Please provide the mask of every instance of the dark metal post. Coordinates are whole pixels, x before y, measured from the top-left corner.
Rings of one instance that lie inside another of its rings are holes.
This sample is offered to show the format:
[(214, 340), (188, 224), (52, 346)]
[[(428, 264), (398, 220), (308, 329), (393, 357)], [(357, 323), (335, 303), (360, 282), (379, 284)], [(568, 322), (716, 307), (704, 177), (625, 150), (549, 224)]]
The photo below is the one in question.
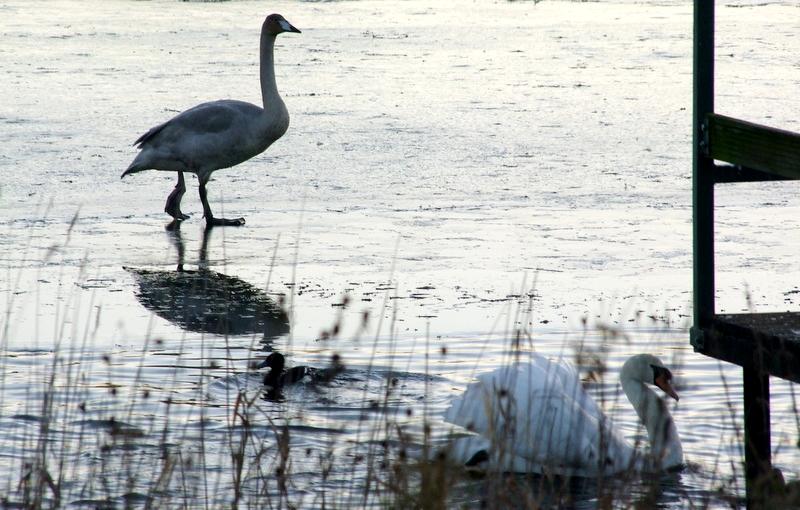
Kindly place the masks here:
[(768, 483), (767, 477), (771, 474), (770, 411), (769, 377), (759, 363), (743, 367), (744, 398), (745, 444), (745, 464), (747, 503), (749, 509), (762, 508)]
[(715, 312), (714, 301), (715, 286), (714, 277), (714, 237), (713, 216), (714, 203), (713, 160), (709, 158), (706, 152), (707, 137), (704, 129), (706, 116), (714, 111), (714, 0), (694, 0), (693, 111), (693, 184), (694, 292), (694, 323), (692, 342), (696, 349), (702, 349), (702, 330), (708, 327)]

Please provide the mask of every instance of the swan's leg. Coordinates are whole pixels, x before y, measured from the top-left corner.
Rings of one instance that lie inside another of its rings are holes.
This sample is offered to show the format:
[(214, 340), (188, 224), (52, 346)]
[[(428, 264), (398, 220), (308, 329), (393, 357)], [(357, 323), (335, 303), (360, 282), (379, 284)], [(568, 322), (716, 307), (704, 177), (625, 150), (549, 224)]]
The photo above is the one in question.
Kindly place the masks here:
[(189, 216), (181, 212), (180, 207), (181, 200), (186, 190), (183, 172), (179, 171), (178, 174), (178, 182), (173, 190), (168, 197), (165, 206), (165, 211), (176, 220), (181, 221), (190, 217)]
[(245, 224), (244, 218), (229, 219), (223, 218), (215, 218), (208, 203), (207, 197), (206, 184), (209, 179), (200, 177), (199, 192), (203, 208), (205, 218), (207, 223), (207, 227), (220, 226), (241, 226)]

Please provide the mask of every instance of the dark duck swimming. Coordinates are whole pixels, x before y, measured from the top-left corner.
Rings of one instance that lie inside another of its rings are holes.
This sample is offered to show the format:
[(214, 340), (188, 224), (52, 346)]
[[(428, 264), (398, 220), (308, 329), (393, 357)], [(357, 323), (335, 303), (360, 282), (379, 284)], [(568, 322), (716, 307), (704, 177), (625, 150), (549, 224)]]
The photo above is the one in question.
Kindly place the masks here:
[(332, 356), (330, 367), (320, 369), (306, 366), (294, 366), (287, 370), (285, 356), (278, 352), (273, 352), (256, 368), (269, 368), (269, 372), (264, 375), (263, 382), (268, 399), (280, 398), (282, 389), (300, 382), (309, 384), (326, 383), (332, 380), (345, 369), (338, 354)]

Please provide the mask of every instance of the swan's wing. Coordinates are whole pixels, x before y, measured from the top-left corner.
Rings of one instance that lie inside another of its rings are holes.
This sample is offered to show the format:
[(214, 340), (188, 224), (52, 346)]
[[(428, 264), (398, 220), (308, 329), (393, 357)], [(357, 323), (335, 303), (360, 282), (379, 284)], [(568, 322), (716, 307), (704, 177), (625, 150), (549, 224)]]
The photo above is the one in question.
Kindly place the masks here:
[(261, 118), (262, 109), (249, 103), (231, 100), (221, 100), (198, 105), (151, 129), (136, 141), (141, 151), (124, 174), (150, 169), (195, 172), (206, 175), (213, 170), (234, 166), (260, 153), (282, 134), (289, 122), (270, 132), (263, 131)]
[(445, 413), (445, 420), (474, 431), (490, 439), (495, 451), (500, 450), (519, 458), (526, 459), (530, 465), (557, 472), (593, 469), (611, 470), (606, 464), (616, 464), (625, 453), (618, 450), (625, 444), (618, 435), (613, 433), (605, 417), (580, 383), (577, 373), (570, 365), (550, 361), (540, 356), (533, 356), (529, 362), (503, 367), (478, 377), (478, 381), (469, 385), (463, 395), (454, 400)]
[[(564, 401), (575, 407), (570, 415), (572, 422), (570, 426), (581, 430), (588, 443), (584, 450), (587, 459), (591, 458), (606, 472), (618, 472), (630, 469), (635, 458), (634, 448), (623, 436), (612, 420), (605, 414), (584, 387), (577, 370), (569, 361), (562, 359), (551, 361), (534, 353), (534, 361), (544, 370), (553, 375), (550, 380), (562, 385), (561, 393)], [(591, 426), (585, 426), (587, 419)], [(551, 390), (547, 394), (554, 394)]]
[(496, 404), (507, 395), (525, 404), (526, 409), (537, 406), (533, 401), (546, 397), (565, 398), (569, 401), (574, 401), (590, 415), (599, 413), (597, 406), (581, 385), (576, 370), (571, 364), (564, 362), (554, 362), (538, 354), (532, 354), (529, 361), (525, 363), (515, 363), (477, 376), (477, 381), (468, 385), (464, 393), (453, 400), (443, 417), (446, 421), (480, 433), (487, 433), (493, 426), (489, 417), (496, 414)]
[(193, 137), (218, 134), (236, 128), (243, 118), (255, 117), (263, 111), (258, 107), (246, 102), (230, 100), (221, 100), (200, 104), (188, 109), (169, 120), (152, 128), (133, 143), (140, 147), (150, 144), (159, 144), (188, 136)]
[(581, 381), (579, 372), (571, 362), (564, 358), (559, 358), (553, 361), (543, 356), (533, 353), (531, 356), (531, 363), (535, 365), (541, 373), (546, 375), (545, 379), (550, 386), (560, 388), (559, 392), (569, 399), (574, 401), (583, 411), (591, 416), (600, 416), (603, 414), (596, 402), (585, 389)]

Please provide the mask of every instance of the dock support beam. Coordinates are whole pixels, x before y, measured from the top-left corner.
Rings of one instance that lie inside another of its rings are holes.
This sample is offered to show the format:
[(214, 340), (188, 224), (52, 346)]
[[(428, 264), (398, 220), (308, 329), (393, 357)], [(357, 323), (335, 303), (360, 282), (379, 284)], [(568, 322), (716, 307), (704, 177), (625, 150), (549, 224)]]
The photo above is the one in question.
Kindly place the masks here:
[[(708, 139), (705, 127), (707, 115), (714, 112), (714, 0), (695, 0), (694, 5), (693, 101), (693, 237), (694, 327), (701, 331), (709, 327), (715, 312), (714, 305), (715, 283), (714, 258), (714, 161), (709, 157), (707, 143)], [(702, 343), (702, 338), (697, 338), (698, 343)]]
[(747, 505), (748, 509), (764, 508), (768, 479), (771, 475), (770, 410), (769, 376), (758, 363), (743, 367), (744, 416), (745, 428), (744, 435)]

